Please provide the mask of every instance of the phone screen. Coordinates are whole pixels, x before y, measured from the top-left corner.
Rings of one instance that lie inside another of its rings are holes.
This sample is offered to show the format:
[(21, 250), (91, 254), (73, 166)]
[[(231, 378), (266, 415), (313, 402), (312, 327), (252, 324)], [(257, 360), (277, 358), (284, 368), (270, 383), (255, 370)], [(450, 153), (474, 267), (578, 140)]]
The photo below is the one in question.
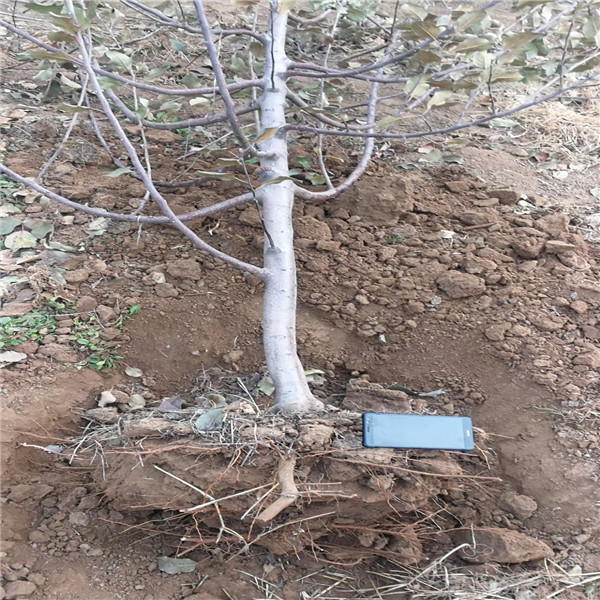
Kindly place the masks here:
[(474, 450), (474, 445), (472, 420), (467, 417), (404, 414), (367, 413), (363, 415), (363, 446), (374, 447), (452, 450)]

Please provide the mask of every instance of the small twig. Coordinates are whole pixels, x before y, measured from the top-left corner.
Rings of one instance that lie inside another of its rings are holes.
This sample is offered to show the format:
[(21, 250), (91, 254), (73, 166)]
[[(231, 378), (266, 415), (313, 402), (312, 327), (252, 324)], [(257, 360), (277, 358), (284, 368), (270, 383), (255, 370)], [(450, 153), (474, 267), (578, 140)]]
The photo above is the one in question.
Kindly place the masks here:
[(249, 494), (253, 492), (264, 488), (269, 486), (271, 484), (266, 484), (246, 490), (220, 498), (211, 500), (202, 504), (190, 508), (184, 509), (180, 509), (180, 513), (186, 513), (195, 512), (218, 503), (237, 497)]

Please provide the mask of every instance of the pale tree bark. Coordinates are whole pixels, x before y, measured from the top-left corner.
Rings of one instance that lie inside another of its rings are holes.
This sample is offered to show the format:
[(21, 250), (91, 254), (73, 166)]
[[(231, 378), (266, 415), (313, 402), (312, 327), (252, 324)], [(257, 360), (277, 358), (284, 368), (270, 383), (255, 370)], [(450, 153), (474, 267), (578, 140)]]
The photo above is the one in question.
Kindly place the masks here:
[[(260, 149), (264, 155), (261, 160), (261, 176), (264, 185), (257, 190), (265, 231), (264, 253), (265, 287), (263, 311), (263, 339), (267, 368), (276, 388), (276, 407), (282, 410), (310, 410), (323, 405), (312, 394), (308, 386), (304, 370), (298, 357), (296, 343), (297, 278), (293, 236), (292, 212), (294, 200), (294, 184), (288, 178), (269, 185), (269, 181), (289, 176), (287, 136), (282, 130), (260, 144)], [(270, 15), (270, 38), (267, 50), (267, 62), (264, 93), (260, 99), (262, 132), (268, 132), (285, 125), (285, 113), (287, 90), (285, 75), (289, 63), (285, 49), (288, 16), (286, 12), (278, 12), (278, 0), (272, 0)]]

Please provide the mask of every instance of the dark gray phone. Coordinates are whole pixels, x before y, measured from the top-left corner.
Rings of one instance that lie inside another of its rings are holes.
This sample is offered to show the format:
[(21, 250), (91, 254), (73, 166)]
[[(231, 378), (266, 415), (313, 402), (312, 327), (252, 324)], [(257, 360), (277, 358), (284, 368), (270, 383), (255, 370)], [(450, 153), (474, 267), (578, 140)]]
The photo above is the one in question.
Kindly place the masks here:
[(382, 413), (364, 413), (363, 418), (363, 445), (369, 447), (456, 450), (474, 450), (474, 445), (472, 420), (467, 417)]

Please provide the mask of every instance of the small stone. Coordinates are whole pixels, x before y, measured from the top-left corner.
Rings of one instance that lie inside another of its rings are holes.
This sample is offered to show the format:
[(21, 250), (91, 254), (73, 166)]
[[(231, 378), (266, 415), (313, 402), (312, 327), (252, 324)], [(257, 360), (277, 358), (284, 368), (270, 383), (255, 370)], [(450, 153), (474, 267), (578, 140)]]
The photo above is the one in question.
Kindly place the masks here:
[(316, 244), (316, 249), (327, 252), (333, 252), (338, 250), (341, 246), (341, 242), (332, 240), (319, 240)]
[(548, 240), (545, 247), (546, 252), (554, 254), (561, 254), (567, 252), (572, 252), (576, 250), (575, 245), (558, 240)]
[(449, 181), (445, 182), (446, 188), (453, 193), (465, 193), (471, 190), (472, 186), (471, 182), (463, 180), (457, 181)]
[(161, 284), (156, 285), (156, 294), (158, 297), (165, 298), (177, 297), (179, 294), (177, 290), (174, 285), (169, 283)]
[(25, 596), (29, 596), (34, 593), (37, 589), (36, 585), (33, 582), (20, 580), (21, 581), (12, 581), (7, 583), (4, 589), (5, 591), (5, 596), (6, 600), (13, 600)]
[(156, 284), (163, 284), (167, 281), (166, 280), (164, 273), (160, 272), (152, 272), (150, 276), (153, 283)]
[(69, 521), (72, 525), (76, 526), (85, 527), (89, 525), (91, 520), (88, 514), (84, 512), (80, 511), (72, 511), (69, 516)]
[(106, 327), (100, 331), (99, 337), (106, 341), (111, 341), (119, 337), (122, 333), (122, 331), (114, 327)]
[(0, 317), (19, 317), (25, 315), (33, 310), (33, 304), (28, 302), (12, 302), (4, 305), (0, 311)]
[(46, 578), (41, 574), (37, 573), (30, 573), (27, 578), (27, 579), (33, 583), (38, 587), (42, 587), (45, 583), (46, 582)]
[(76, 304), (76, 308), (78, 313), (88, 313), (95, 310), (98, 305), (97, 301), (93, 297), (89, 296), (82, 296), (77, 300)]
[(521, 192), (509, 189), (501, 188), (503, 189), (495, 189), (488, 191), (488, 195), (493, 198), (497, 198), (501, 204), (508, 205), (513, 205), (518, 203), (521, 197)]
[(567, 215), (561, 214), (551, 214), (540, 218), (535, 223), (536, 228), (549, 234), (554, 238), (559, 238), (561, 234), (568, 233), (570, 219)]
[(327, 223), (310, 216), (306, 216), (296, 220), (294, 228), (297, 237), (315, 241), (323, 240), (327, 241), (332, 239), (332, 233)]
[(65, 271), (63, 274), (64, 279), (69, 283), (74, 283), (74, 284), (86, 282), (90, 275), (91, 274), (89, 270), (85, 269), (78, 269), (73, 271)]
[(511, 513), (520, 520), (526, 520), (537, 510), (538, 506), (534, 499), (527, 496), (518, 494), (514, 492), (508, 492), (499, 497), (498, 506), (504, 510)]
[(589, 269), (590, 267), (589, 263), (581, 256), (575, 252), (565, 252), (558, 255), (560, 262), (564, 265), (575, 270), (579, 271), (583, 271)]
[(484, 563), (493, 562), (510, 564), (527, 562), (552, 557), (553, 553), (549, 546), (540, 541), (515, 531), (507, 529), (486, 527), (487, 528), (467, 528), (453, 532), (452, 537), (454, 542), (458, 544), (466, 543), (470, 546), (459, 550), (460, 557), (467, 562), (478, 563)]
[(574, 357), (572, 361), (574, 365), (581, 365), (589, 367), (593, 369), (600, 369), (600, 349), (596, 349), (580, 354)]
[(583, 314), (587, 312), (589, 308), (589, 306), (586, 302), (579, 300), (575, 300), (577, 301), (572, 302), (569, 306), (572, 310), (578, 314)]
[(117, 315), (114, 309), (111, 307), (101, 304), (95, 309), (101, 322), (104, 324), (115, 321), (117, 319)]
[(189, 258), (191, 259), (177, 259), (169, 261), (166, 264), (167, 273), (173, 277), (180, 279), (186, 279), (199, 280), (203, 278), (204, 274), (201, 265), (196, 260)]
[(500, 341), (505, 339), (505, 332), (509, 329), (510, 325), (507, 323), (499, 323), (489, 327), (485, 330), (484, 334), (489, 340), (494, 341)]
[(534, 259), (539, 257), (543, 250), (545, 245), (543, 239), (534, 238), (532, 237), (520, 237), (512, 241), (512, 247), (519, 257), (526, 259)]
[(78, 362), (78, 357), (76, 352), (68, 347), (54, 343), (48, 343), (50, 344), (43, 345), (38, 352), (38, 354), (51, 358), (59, 362), (71, 364)]
[(41, 531), (37, 530), (35, 530), (30, 533), (28, 537), (30, 542), (35, 543), (45, 543), (49, 541), (50, 537), (45, 533)]
[(394, 258), (397, 253), (397, 249), (390, 246), (388, 246), (380, 249), (377, 254), (379, 262), (386, 262)]
[(595, 327), (587, 325), (582, 325), (582, 331), (585, 337), (591, 340), (600, 340), (600, 328)]
[(242, 224), (257, 228), (262, 228), (262, 223), (256, 207), (252, 206), (242, 211), (239, 215), (238, 219)]
[(452, 270), (454, 271), (448, 271), (439, 276), (436, 281), (437, 285), (451, 298), (456, 299), (479, 295), (484, 293), (486, 288), (485, 281), (481, 278), (474, 275)]
[(19, 503), (29, 499), (33, 497), (35, 490), (35, 486), (30, 484), (19, 484), (11, 487), (8, 495), (8, 499), (14, 502)]
[(472, 211), (464, 211), (456, 214), (456, 217), (463, 223), (470, 226), (483, 225), (494, 222), (498, 219), (495, 213), (491, 213)]

